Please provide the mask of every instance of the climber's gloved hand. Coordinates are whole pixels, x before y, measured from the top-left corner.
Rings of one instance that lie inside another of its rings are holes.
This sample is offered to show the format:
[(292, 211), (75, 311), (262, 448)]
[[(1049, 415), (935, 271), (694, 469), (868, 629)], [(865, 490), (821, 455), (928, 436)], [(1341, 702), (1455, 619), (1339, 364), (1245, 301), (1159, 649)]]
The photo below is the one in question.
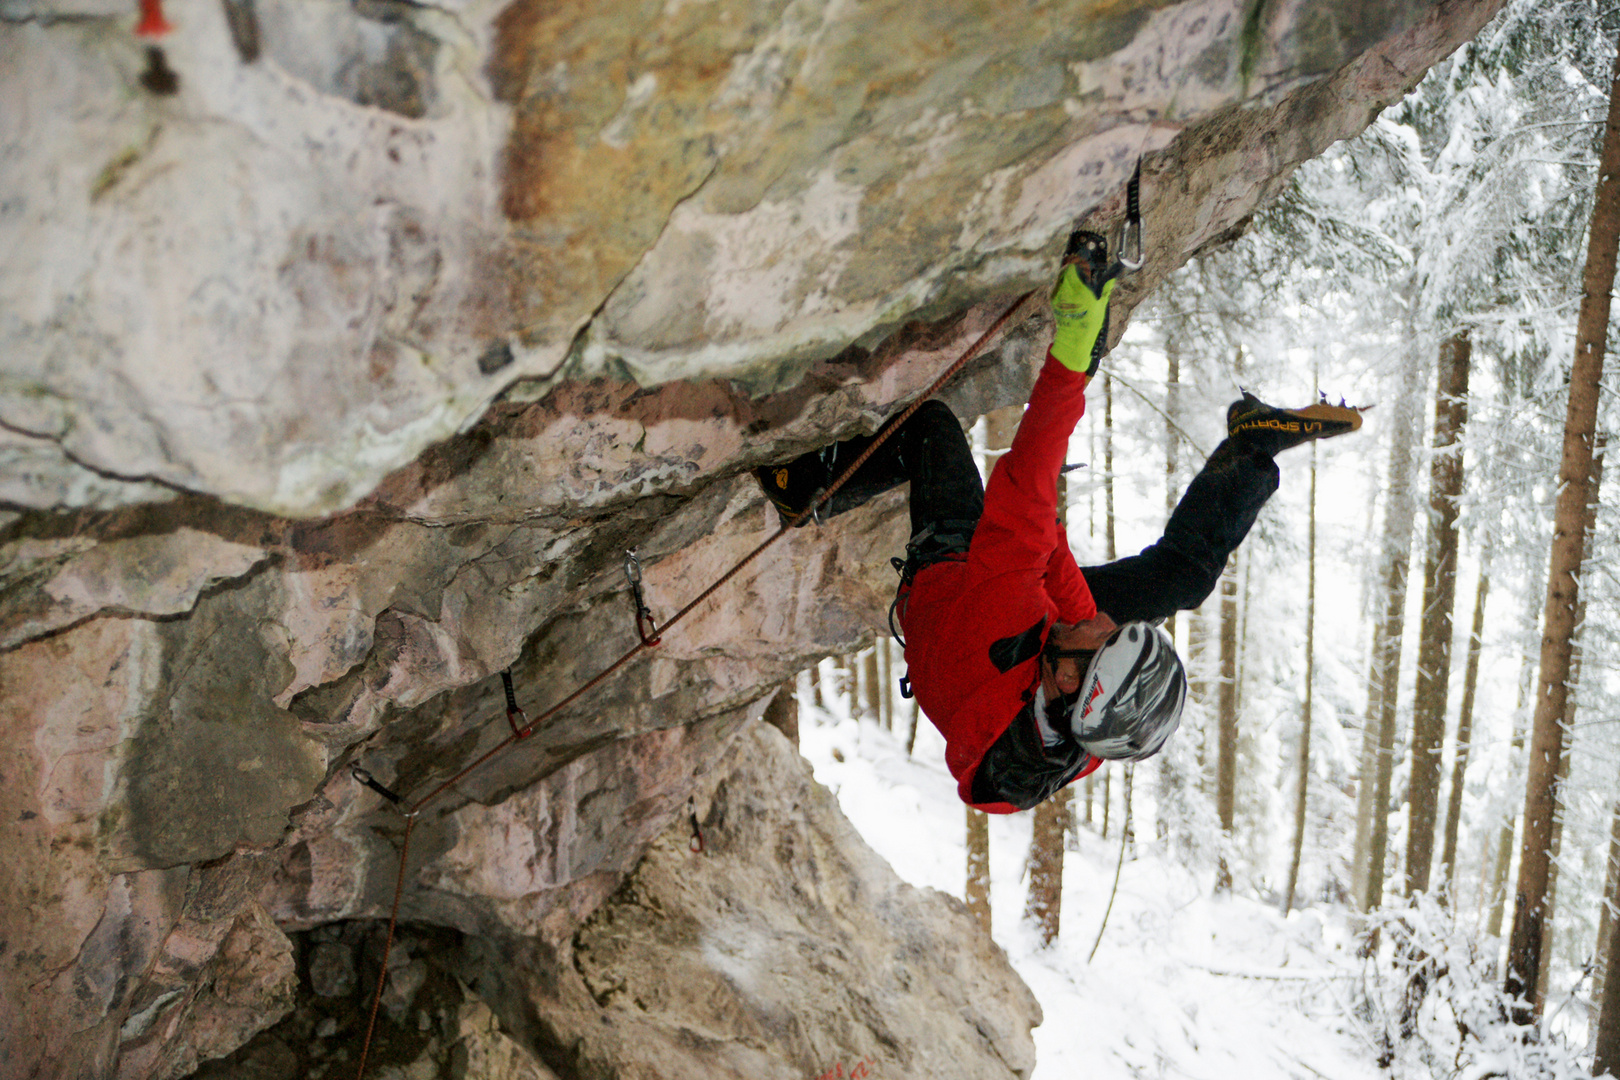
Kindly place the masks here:
[(1090, 377), (1094, 375), (1102, 352), (1098, 345), (1099, 338), (1106, 333), (1108, 304), (1117, 279), (1110, 279), (1102, 287), (1100, 295), (1094, 293), (1080, 276), (1074, 264), (1064, 266), (1050, 299), (1056, 323), (1056, 327), (1050, 352), (1065, 367)]

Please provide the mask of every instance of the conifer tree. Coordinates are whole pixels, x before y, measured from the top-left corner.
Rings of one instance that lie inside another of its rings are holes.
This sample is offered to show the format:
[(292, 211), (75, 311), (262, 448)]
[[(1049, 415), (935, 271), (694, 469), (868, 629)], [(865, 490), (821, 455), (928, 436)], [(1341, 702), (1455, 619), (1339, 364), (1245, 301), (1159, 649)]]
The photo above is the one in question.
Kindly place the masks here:
[[(1535, 711), (1532, 723), (1518, 885), (1505, 990), (1527, 1004), (1515, 1008), (1515, 1021), (1528, 1024), (1539, 1017), (1546, 988), (1538, 983), (1553, 806), (1553, 780), (1563, 748), (1562, 718), (1567, 694), (1583, 541), (1601, 380), (1620, 235), (1620, 56), (1618, 52), (1611, 78), (1609, 104), (1592, 213), (1564, 430), (1564, 442), (1543, 621), (1543, 640)], [(1593, 1067), (1619, 1059), (1607, 1055), (1620, 1048), (1620, 1023), (1603, 1016), (1599, 1024), (1598, 1058)], [(1616, 1034), (1613, 1048), (1604, 1042), (1605, 1024), (1612, 1023)], [(1612, 997), (1616, 988), (1611, 980), (1605, 994)]]
[(1305, 835), (1308, 786), (1310, 770), (1310, 751), (1314, 681), (1317, 549), (1317, 515), (1318, 446), (1313, 442), (1310, 477), (1307, 553), (1308, 575), (1306, 616), (1304, 698), (1302, 706), (1301, 726), (1296, 764), (1297, 784), (1294, 811), (1294, 838), (1282, 909), (1285, 918), (1292, 908), (1298, 883)]
[(1414, 699), (1410, 766), (1408, 835), (1405, 865), (1407, 895), (1428, 890), (1437, 817), (1450, 668), (1458, 545), (1457, 516), (1463, 481), (1461, 435), (1466, 422), (1471, 343), (1465, 330), (1450, 335), (1440, 349), (1430, 486), (1429, 531), (1422, 599), (1422, 618)]

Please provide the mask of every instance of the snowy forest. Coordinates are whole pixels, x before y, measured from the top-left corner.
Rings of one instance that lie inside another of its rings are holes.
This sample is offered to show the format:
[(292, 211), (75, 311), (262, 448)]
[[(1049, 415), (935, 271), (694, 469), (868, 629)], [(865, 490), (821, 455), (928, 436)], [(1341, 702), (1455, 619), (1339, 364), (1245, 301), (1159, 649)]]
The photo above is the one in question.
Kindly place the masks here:
[[(1612, 372), (1591, 388), (1581, 317), (1608, 302), (1583, 304), (1583, 276), (1603, 245), (1600, 164), (1620, 20), (1614, 3), (1518, 1), (1355, 139), (1310, 162), (1235, 241), (1194, 259), (1140, 309), (1088, 392), (1088, 412), (1071, 445), (1067, 497), (1069, 538), (1081, 565), (1128, 554), (1153, 541), (1177, 495), (1223, 433), (1224, 409), (1243, 387), (1283, 405), (1328, 397), (1370, 407), (1361, 432), (1284, 455), (1282, 486), (1208, 602), (1172, 625), (1193, 686), (1181, 732), (1161, 755), (1134, 768), (1112, 764), (1017, 821), (993, 821), (951, 802), (933, 731), (894, 689), (904, 663), (890, 642), (803, 674), (797, 686), (801, 743), (861, 831), (905, 876), (961, 896), (1012, 955), (1047, 1010), (1037, 1075), (1510, 1077), (1620, 1075), (1620, 995), (1612, 985), (1620, 891), (1620, 592), (1613, 484), (1603, 484), (1606, 440), (1620, 418)], [(973, 430), (987, 472), (1017, 423), (1017, 409), (984, 417)], [(1588, 478), (1570, 472), (1581, 397), (1596, 414)], [(1557, 569), (1573, 550), (1574, 603)]]

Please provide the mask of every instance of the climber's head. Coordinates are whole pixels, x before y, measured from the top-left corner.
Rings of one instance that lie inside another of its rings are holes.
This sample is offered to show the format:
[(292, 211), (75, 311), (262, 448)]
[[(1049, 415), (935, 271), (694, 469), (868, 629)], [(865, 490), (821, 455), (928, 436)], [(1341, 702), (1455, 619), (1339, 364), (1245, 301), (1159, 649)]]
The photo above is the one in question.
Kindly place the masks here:
[(1100, 612), (1091, 619), (1075, 624), (1054, 623), (1048, 632), (1043, 648), (1041, 670), (1043, 697), (1050, 702), (1062, 697), (1071, 698), (1078, 690), (1083, 676), (1093, 656), (1119, 628), (1108, 615)]
[[(1141, 621), (1112, 629), (1093, 653), (1080, 644), (1080, 636), (1057, 629), (1050, 635), (1042, 662), (1044, 699), (1053, 706), (1062, 700), (1068, 728), (1083, 749), (1097, 758), (1133, 761), (1145, 759), (1158, 751), (1177, 728), (1185, 698), (1187, 678), (1170, 638), (1163, 630)], [(1089, 631), (1089, 640), (1094, 640), (1097, 627), (1078, 624)], [(1048, 712), (1049, 723), (1065, 718)]]

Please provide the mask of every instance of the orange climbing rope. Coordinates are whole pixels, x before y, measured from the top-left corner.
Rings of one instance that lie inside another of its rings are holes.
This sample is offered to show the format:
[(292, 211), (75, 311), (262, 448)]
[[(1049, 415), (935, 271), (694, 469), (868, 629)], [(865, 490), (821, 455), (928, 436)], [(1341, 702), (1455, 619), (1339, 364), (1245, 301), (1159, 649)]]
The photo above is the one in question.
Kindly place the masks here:
[[(665, 633), (701, 605), (775, 542), (816, 513), (872, 456), (887, 437), (944, 387), (957, 372), (986, 348), (1037, 293), (1033, 290), (1023, 294), (905, 410), (881, 429), (870, 445), (804, 510), (755, 547), (665, 623), (656, 626), (640, 595), (638, 562), (630, 578), (637, 603), (638, 642), (610, 665), (530, 722), (518, 707), (507, 680), (507, 717), (513, 732), (477, 759), (409, 805), (355, 766), (354, 778), (389, 799), (407, 819), (400, 849), (398, 870), (382, 958), (355, 1080), (364, 1078), (382, 994), (388, 974), (388, 956), (395, 936), (404, 888), (411, 837), (421, 811), (461, 781), (526, 738), (535, 727), (568, 707), (646, 650), (657, 645)], [(701, 850), (702, 838), (693, 814), (694, 850)]]

